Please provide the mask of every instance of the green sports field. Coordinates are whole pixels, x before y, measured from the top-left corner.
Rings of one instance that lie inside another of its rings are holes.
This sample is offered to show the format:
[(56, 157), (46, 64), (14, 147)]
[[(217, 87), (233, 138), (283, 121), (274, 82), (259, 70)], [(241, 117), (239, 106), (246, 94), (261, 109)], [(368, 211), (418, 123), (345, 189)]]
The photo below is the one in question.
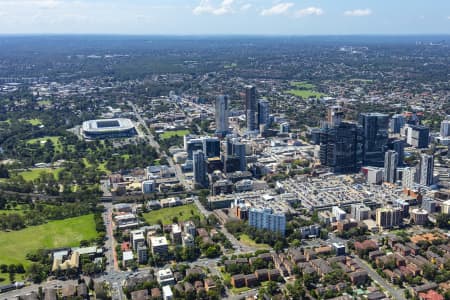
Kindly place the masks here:
[(304, 99), (315, 98), (319, 98), (327, 95), (316, 91), (316, 85), (305, 82), (302, 82), (294, 81), (290, 83), (290, 87), (291, 85), (292, 89), (286, 90), (285, 93), (293, 95)]
[[(148, 213), (144, 213), (143, 216), (149, 224), (156, 224), (160, 219), (164, 225), (173, 224), (172, 218), (177, 217), (179, 222), (185, 221), (191, 219), (194, 215), (198, 215), (202, 220), (204, 215), (201, 215), (195, 204), (189, 204), (181, 206), (174, 207), (161, 209), (152, 211)], [(192, 209), (193, 215), (191, 212)]]
[[(92, 214), (83, 216), (50, 222), (42, 225), (28, 227), (22, 230), (6, 232), (0, 231), (0, 264), (16, 264), (21, 263), (26, 267), (30, 262), (26, 260), (26, 254), (35, 250), (44, 248), (47, 249), (62, 247), (70, 247), (79, 246), (80, 240), (90, 240), (97, 237), (93, 215)], [(1, 277), (7, 278), (9, 274), (0, 274)]]
[(39, 178), (40, 174), (43, 173), (51, 173), (54, 175), (55, 179), (58, 179), (59, 173), (64, 169), (60, 168), (55, 169), (47, 168), (35, 168), (37, 169), (32, 169), (28, 171), (25, 171), (17, 173), (17, 174), (22, 176), (23, 177), (25, 181), (32, 181), (38, 178)]
[(174, 131), (167, 131), (160, 135), (160, 139), (165, 140), (163, 139), (167, 139), (173, 136), (178, 136), (182, 137), (191, 133), (190, 132), (189, 130), (176, 130)]

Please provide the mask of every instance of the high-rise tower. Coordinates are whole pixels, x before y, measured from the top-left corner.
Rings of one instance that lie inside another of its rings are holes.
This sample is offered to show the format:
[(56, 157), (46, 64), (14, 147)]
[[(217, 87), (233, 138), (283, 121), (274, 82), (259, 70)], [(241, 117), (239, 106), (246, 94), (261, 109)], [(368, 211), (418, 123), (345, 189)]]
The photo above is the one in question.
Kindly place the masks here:
[(391, 150), (389, 150), (385, 153), (384, 168), (384, 181), (386, 182), (395, 183), (396, 177), (395, 179), (396, 174), (396, 170), (398, 163), (398, 155), (395, 151)]
[(257, 109), (256, 88), (253, 86), (246, 86), (245, 89), (245, 104), (247, 128), (248, 131), (254, 131), (258, 129), (257, 126)]
[(422, 154), (421, 153), (419, 171), (420, 169), (419, 176), (419, 184), (429, 186), (433, 184), (434, 163), (434, 155)]
[(221, 95), (216, 98), (215, 105), (215, 114), (216, 130), (216, 134), (221, 137), (223, 137), (227, 134), (229, 129), (228, 116), (228, 96), (226, 95)]
[(347, 173), (358, 172), (362, 165), (362, 129), (358, 124), (345, 122), (341, 122), (336, 126), (330, 126), (330, 124), (326, 124), (321, 130), (320, 137), (320, 158), (321, 164), (332, 168), (333, 172), (340, 173)]
[(204, 154), (202, 150), (198, 150), (193, 153), (193, 168), (194, 178), (195, 184), (196, 184), (204, 188), (208, 188), (208, 183), (206, 165), (206, 159)]
[(364, 142), (363, 151), (363, 164), (365, 165), (381, 167), (384, 165), (384, 154), (388, 140), (388, 127), (389, 119), (388, 115), (384, 114), (376, 113), (364, 113), (359, 116), (359, 122), (363, 129)]

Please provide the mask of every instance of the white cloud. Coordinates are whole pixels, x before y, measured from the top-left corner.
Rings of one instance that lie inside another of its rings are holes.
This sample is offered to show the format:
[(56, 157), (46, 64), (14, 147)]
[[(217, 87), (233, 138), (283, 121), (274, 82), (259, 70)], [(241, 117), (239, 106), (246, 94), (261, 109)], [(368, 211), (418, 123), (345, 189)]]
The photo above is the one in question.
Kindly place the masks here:
[(352, 10), (349, 10), (344, 12), (344, 15), (349, 16), (354, 16), (359, 17), (364, 16), (368, 16), (372, 14), (372, 11), (369, 9), (356, 9)]
[(298, 10), (295, 14), (296, 17), (301, 17), (308, 16), (312, 15), (319, 16), (324, 14), (324, 12), (321, 8), (315, 7), (309, 7), (307, 8)]
[(207, 14), (219, 15), (223, 15), (228, 14), (233, 12), (232, 6), (235, 0), (223, 0), (218, 7), (211, 4), (212, 3), (208, 0), (201, 0), (198, 6), (193, 9), (193, 13), (196, 15)]
[(242, 5), (240, 9), (241, 11), (245, 11), (249, 10), (252, 6), (252, 4), (248, 3), (243, 5)]
[(290, 2), (283, 2), (270, 7), (272, 8), (263, 9), (260, 14), (263, 16), (267, 16), (276, 15), (286, 14), (291, 7), (294, 6), (294, 3)]

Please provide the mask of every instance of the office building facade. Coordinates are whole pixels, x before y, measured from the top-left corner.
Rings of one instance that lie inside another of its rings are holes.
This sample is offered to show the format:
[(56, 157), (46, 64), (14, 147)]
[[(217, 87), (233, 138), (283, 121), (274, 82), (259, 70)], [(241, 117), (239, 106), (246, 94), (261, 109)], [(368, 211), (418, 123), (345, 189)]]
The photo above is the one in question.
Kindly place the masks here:
[(421, 125), (410, 125), (407, 132), (407, 143), (416, 148), (421, 149), (428, 148), (429, 142), (429, 137), (430, 133), (429, 128)]
[(347, 173), (358, 172), (362, 165), (362, 134), (361, 127), (354, 123), (342, 122), (338, 125), (334, 126), (329, 126), (327, 123), (322, 129), (320, 140), (320, 160), (322, 165), (330, 167), (334, 173)]
[(187, 158), (188, 160), (192, 160), (193, 158), (193, 154), (194, 152), (199, 150), (203, 151), (203, 140), (200, 138), (189, 138), (189, 136), (185, 136), (184, 139), (184, 146), (185, 150), (187, 153)]
[(234, 141), (232, 145), (233, 152), (232, 154), (239, 159), (239, 170), (241, 171), (245, 171), (247, 170), (246, 157), (246, 145), (240, 142), (236, 141)]
[(417, 169), (414, 167), (407, 167), (403, 169), (402, 186), (404, 188), (408, 189), (412, 189), (415, 183), (416, 183), (417, 173)]
[(359, 122), (362, 127), (364, 140), (363, 145), (363, 165), (383, 167), (384, 165), (384, 154), (386, 146), (388, 142), (388, 131), (389, 119), (388, 115), (384, 114), (376, 113), (364, 113), (359, 116)]
[(279, 125), (279, 132), (282, 134), (286, 134), (290, 132), (290, 124), (288, 122), (284, 122)]
[(388, 149), (396, 152), (398, 156), (398, 160), (397, 166), (399, 167), (403, 166), (404, 162), (405, 150), (404, 152), (405, 145), (405, 141), (403, 140), (390, 140), (388, 144)]
[(264, 99), (260, 99), (258, 102), (258, 128), (262, 127), (261, 126), (261, 125), (270, 126), (270, 105), (268, 100)]
[(399, 134), (401, 130), (405, 125), (405, 119), (403, 115), (401, 114), (395, 114), (391, 119), (389, 125), (391, 133), (395, 134)]
[(216, 137), (203, 137), (202, 139), (203, 147), (203, 151), (206, 157), (207, 158), (220, 157), (221, 148), (220, 144), (220, 140)]
[(441, 122), (440, 131), (440, 136), (443, 137), (449, 137), (450, 135), (450, 120), (444, 120)]
[(155, 192), (156, 186), (156, 182), (153, 180), (147, 180), (142, 182), (142, 193), (147, 194)]
[(343, 120), (344, 119), (344, 115), (343, 110), (341, 106), (331, 106), (333, 107), (328, 108), (327, 115), (327, 122), (328, 122), (330, 126), (336, 126), (340, 124)]

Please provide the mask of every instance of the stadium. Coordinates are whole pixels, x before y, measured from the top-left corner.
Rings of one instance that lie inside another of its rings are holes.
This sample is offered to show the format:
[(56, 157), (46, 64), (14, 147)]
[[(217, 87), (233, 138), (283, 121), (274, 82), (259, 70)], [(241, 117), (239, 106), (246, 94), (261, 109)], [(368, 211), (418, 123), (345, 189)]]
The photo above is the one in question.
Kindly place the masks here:
[(94, 139), (117, 138), (123, 138), (135, 136), (136, 132), (135, 126), (130, 119), (119, 118), (117, 119), (107, 119), (91, 120), (83, 122), (81, 132), (83, 136), (87, 139)]

